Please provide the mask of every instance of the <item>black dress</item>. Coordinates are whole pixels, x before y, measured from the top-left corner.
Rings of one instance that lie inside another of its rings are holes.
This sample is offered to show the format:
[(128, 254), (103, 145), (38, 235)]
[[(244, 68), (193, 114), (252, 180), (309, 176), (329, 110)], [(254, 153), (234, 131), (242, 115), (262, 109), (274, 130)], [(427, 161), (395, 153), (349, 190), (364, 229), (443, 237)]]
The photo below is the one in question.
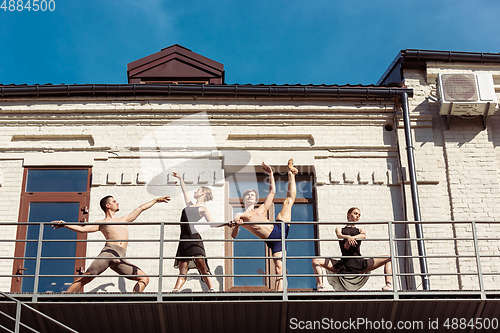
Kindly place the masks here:
[[(335, 264), (334, 267), (340, 274), (357, 273), (364, 272), (367, 267), (367, 259), (359, 258), (343, 258)], [(347, 249), (343, 248), (348, 239), (342, 239), (339, 244), (343, 256), (357, 256), (361, 257), (360, 249), (361, 241), (357, 240), (357, 246), (351, 246)], [(357, 227), (344, 227), (342, 230), (342, 234), (351, 236), (355, 236), (361, 233)]]
[[(186, 257), (186, 260), (190, 260), (188, 267), (188, 269), (197, 268), (193, 257), (198, 256), (206, 257), (206, 254), (201, 236), (195, 229), (192, 224), (181, 224), (181, 232), (180, 239), (192, 239), (195, 241), (180, 241), (178, 247), (176, 257)], [(188, 206), (183, 209), (180, 222), (198, 222), (201, 218), (199, 211), (199, 207)], [(179, 259), (175, 259), (174, 267), (178, 269)], [(206, 258), (205, 260), (208, 270), (208, 262)]]

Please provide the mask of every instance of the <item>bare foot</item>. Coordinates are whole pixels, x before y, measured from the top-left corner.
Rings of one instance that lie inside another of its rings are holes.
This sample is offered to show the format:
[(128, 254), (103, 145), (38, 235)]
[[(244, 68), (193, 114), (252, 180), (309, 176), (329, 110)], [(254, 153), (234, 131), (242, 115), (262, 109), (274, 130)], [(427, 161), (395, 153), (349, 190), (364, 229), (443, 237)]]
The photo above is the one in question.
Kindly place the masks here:
[(288, 161), (288, 168), (295, 176), (298, 172), (298, 170), (295, 166), (294, 168), (293, 162), (293, 158), (290, 158)]
[(392, 284), (388, 282), (385, 286), (382, 287), (382, 290), (385, 291), (393, 291), (393, 289)]

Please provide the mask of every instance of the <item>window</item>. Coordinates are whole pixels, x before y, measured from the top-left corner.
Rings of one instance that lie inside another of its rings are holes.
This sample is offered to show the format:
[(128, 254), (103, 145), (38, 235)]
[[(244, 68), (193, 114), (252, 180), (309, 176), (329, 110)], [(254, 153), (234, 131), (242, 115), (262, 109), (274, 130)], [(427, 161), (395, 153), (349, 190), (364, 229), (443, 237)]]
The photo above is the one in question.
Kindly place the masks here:
[[(232, 278), (226, 278), (226, 286), (231, 290), (265, 290), (274, 289), (275, 278), (265, 277), (269, 274), (274, 274), (274, 264), (272, 259), (240, 259), (236, 258), (226, 260), (226, 275), (263, 275), (254, 277), (236, 276)], [(259, 194), (259, 204), (262, 204), (267, 196), (269, 187), (266, 174), (258, 174), (255, 184), (255, 175), (242, 176), (242, 175), (227, 174), (228, 200), (227, 219), (232, 220), (235, 213), (243, 211), (241, 196), (248, 189), (256, 189)], [(292, 211), (292, 221), (314, 221), (316, 211), (313, 187), (313, 175), (296, 175), (297, 195)], [(226, 244), (226, 254), (230, 257), (257, 257), (271, 256), (271, 252), (264, 243), (244, 228), (240, 228), (237, 240), (247, 239), (252, 241), (238, 241)], [(268, 219), (273, 223), (280, 211), (287, 191), (288, 174), (275, 173), (276, 193), (273, 206), (269, 211)], [(287, 256), (306, 256), (311, 257), (316, 255), (316, 248), (313, 241), (303, 241), (299, 242), (288, 242)], [(291, 226), (288, 239), (313, 239), (317, 233), (315, 225), (310, 224), (296, 224)], [(306, 259), (287, 259), (287, 270), (289, 274), (313, 274), (310, 257)], [(288, 277), (288, 289), (311, 289), (316, 287), (314, 276), (308, 277)], [(231, 239), (230, 230), (227, 230), (226, 238)]]
[[(90, 179), (91, 169), (87, 168), (46, 169), (42, 168), (26, 168), (24, 174), (19, 217), (19, 222), (34, 223), (18, 225), (17, 234), (17, 240), (29, 240), (29, 242), (17, 242), (15, 252), (15, 257), (28, 257), (34, 259), (18, 259), (14, 260), (13, 274), (22, 272), (23, 275), (35, 275), (36, 258), (38, 249), (38, 242), (40, 230), (38, 222), (48, 222), (61, 219), (70, 222), (83, 222), (87, 220), (88, 203), (90, 192)], [(84, 259), (55, 259), (61, 257), (85, 257), (85, 243), (71, 240), (86, 240), (86, 234), (76, 233), (65, 228), (54, 230), (51, 225), (45, 225), (43, 229), (43, 240), (41, 250), (40, 275), (74, 275), (83, 270), (84, 264)], [(38, 292), (62, 292), (74, 281), (74, 277), (52, 277), (48, 276), (39, 278)], [(12, 278), (11, 291), (16, 292), (34, 292), (34, 277), (20, 277)], [(62, 242), (51, 242), (57, 239), (69, 240)]]

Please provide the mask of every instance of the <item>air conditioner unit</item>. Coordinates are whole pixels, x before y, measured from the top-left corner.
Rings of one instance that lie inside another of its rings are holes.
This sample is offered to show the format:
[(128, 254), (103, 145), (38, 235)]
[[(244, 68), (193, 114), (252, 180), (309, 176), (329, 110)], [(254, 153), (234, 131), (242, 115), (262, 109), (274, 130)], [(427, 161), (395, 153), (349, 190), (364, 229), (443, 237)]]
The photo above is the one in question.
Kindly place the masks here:
[(493, 79), (491, 74), (464, 74), (457, 73), (453, 74), (438, 74), (437, 91), (439, 96), (440, 106), (440, 115), (466, 116), (491, 115), (496, 111), (497, 105), (497, 99), (495, 93)]

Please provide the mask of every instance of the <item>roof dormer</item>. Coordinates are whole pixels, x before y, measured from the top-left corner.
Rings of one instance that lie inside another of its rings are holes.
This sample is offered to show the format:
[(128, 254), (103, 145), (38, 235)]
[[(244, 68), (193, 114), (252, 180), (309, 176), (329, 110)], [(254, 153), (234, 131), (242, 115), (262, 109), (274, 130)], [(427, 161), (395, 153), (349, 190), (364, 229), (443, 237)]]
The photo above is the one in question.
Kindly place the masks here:
[(130, 63), (127, 66), (128, 83), (136, 83), (143, 84), (154, 83), (183, 84), (224, 84), (224, 73), (223, 64), (217, 62), (193, 52), (185, 47), (175, 44), (160, 51)]

